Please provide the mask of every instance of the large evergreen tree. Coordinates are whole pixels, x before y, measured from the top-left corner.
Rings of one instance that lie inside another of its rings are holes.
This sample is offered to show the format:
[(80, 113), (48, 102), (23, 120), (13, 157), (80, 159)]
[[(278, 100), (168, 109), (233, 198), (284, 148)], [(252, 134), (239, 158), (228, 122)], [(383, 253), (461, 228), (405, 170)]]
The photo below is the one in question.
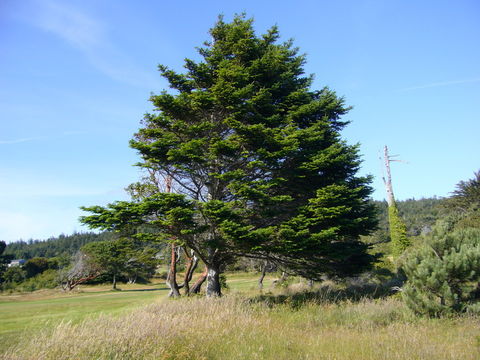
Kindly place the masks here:
[(480, 228), (480, 171), (474, 172), (474, 178), (464, 181), (460, 181), (456, 186), (456, 188), (452, 195), (452, 197), (447, 200), (446, 205), (448, 209), (454, 212), (459, 218), (455, 228), (467, 228), (471, 227)]
[(140, 165), (171, 177), (179, 194), (158, 194), (140, 202), (112, 204), (109, 208), (85, 208), (95, 214), (82, 219), (93, 227), (116, 229), (134, 224), (149, 223), (173, 239), (192, 248), (208, 267), (207, 295), (220, 295), (219, 273), (235, 256), (242, 255), (269, 258), (308, 278), (318, 278), (322, 273), (351, 274), (364, 268), (369, 262), (365, 246), (358, 241), (358, 236), (369, 232), (375, 225), (373, 206), (366, 200), (371, 193), (370, 178), (356, 176), (360, 163), (357, 145), (347, 145), (339, 136), (346, 123), (340, 119), (349, 109), (335, 93), (327, 88), (316, 91), (310, 89), (313, 77), (304, 75), (305, 58), (290, 42), (278, 43), (279, 36), (276, 26), (260, 37), (255, 34), (251, 20), (237, 15), (230, 24), (220, 18), (210, 32), (211, 40), (198, 50), (202, 60), (185, 59), (185, 73), (178, 73), (164, 66), (159, 67), (161, 74), (169, 81), (172, 91), (150, 97), (156, 111), (145, 116), (142, 127), (130, 144), (142, 157)]

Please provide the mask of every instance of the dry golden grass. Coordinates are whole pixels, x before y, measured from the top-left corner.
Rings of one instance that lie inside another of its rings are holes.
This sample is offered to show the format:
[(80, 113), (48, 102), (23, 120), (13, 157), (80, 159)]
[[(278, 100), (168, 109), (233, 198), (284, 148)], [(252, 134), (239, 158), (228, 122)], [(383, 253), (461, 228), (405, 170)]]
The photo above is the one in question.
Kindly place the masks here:
[(470, 317), (432, 320), (414, 318), (405, 308), (401, 302), (395, 299), (328, 302), (311, 301), (293, 306), (287, 299), (282, 304), (272, 305), (264, 301), (253, 302), (240, 295), (228, 295), (219, 299), (192, 298), (156, 303), (119, 317), (106, 316), (76, 324), (64, 323), (11, 349), (3, 355), (2, 359), (152, 359), (353, 359), (480, 359), (479, 340), (480, 331), (478, 318)]

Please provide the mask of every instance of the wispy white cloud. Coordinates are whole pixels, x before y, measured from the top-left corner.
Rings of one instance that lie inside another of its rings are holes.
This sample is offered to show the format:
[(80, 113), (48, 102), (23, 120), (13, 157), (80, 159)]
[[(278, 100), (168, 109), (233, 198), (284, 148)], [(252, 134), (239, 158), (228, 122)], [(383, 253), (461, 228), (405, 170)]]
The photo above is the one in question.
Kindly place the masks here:
[(13, 139), (4, 140), (0, 140), (0, 145), (12, 144), (16, 144), (34, 141), (41, 140), (43, 140), (51, 138), (61, 138), (67, 136), (82, 135), (88, 133), (84, 131), (64, 131), (63, 133), (55, 135), (49, 136), (43, 136), (29, 137)]
[(31, 137), (29, 138), (23, 138), (8, 140), (0, 140), (0, 144), (15, 144), (27, 142), (43, 139), (43, 137)]
[(39, 11), (38, 15), (35, 19), (36, 25), (47, 31), (49, 31), (62, 38), (75, 47), (84, 51), (100, 46), (106, 42), (105, 31), (104, 27), (101, 23), (88, 16), (84, 13), (64, 3), (52, 1), (37, 2)]
[(397, 90), (401, 92), (415, 90), (421, 89), (432, 88), (448, 86), (461, 84), (472, 83), (480, 82), (480, 77), (476, 78), (466, 79), (461, 80), (445, 81), (441, 82), (437, 82), (426, 84), (409, 87), (404, 88)]
[(150, 89), (158, 87), (158, 80), (156, 75), (138, 67), (130, 57), (114, 46), (108, 35), (106, 24), (83, 11), (65, 2), (49, 0), (51, 1), (37, 1), (38, 12), (34, 18), (30, 20), (34, 25), (45, 31), (49, 32), (62, 39), (68, 44), (83, 54), (89, 63), (105, 75), (117, 81), (138, 87), (142, 87)]

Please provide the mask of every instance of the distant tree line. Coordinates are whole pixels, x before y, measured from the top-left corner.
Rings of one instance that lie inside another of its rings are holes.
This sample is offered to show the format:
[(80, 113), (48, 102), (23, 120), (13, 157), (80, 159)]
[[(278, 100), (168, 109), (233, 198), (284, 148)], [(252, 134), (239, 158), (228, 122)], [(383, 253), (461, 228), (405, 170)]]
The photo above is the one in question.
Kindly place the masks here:
[[(8, 262), (13, 259), (23, 259), (27, 260), (36, 257), (40, 257), (49, 258), (63, 256), (71, 257), (85, 245), (91, 242), (110, 240), (114, 239), (115, 235), (108, 232), (97, 233), (91, 232), (84, 233), (76, 233), (69, 235), (61, 235), (44, 240), (31, 240), (25, 241), (21, 240), (5, 244), (3, 254), (4, 257), (8, 258)], [(401, 201), (397, 201), (400, 215), (407, 225), (407, 231), (409, 236), (417, 236), (423, 233), (427, 233), (431, 230), (437, 219), (447, 214), (451, 208), (447, 206), (447, 199), (432, 197), (434, 198), (410, 199)], [(388, 242), (388, 207), (386, 201), (372, 201), (377, 210), (378, 218), (378, 228), (373, 234), (368, 237), (369, 242)]]
[(69, 257), (74, 255), (81, 247), (91, 242), (113, 239), (114, 235), (107, 232), (98, 233), (90, 232), (84, 233), (75, 233), (71, 235), (65, 235), (63, 234), (56, 237), (52, 237), (46, 240), (31, 240), (25, 241), (21, 240), (14, 242), (8, 243), (4, 251), (4, 255), (17, 259), (23, 259), (27, 260), (35, 257), (52, 258), (52, 257), (65, 256)]
[[(59, 271), (56, 277), (52, 277), (48, 283), (37, 282), (37, 286), (55, 287), (61, 282), (66, 289), (71, 289), (81, 283), (103, 282), (108, 281), (114, 284), (118, 281), (144, 281), (154, 274), (156, 268), (161, 264), (167, 265), (171, 256), (164, 244), (151, 244), (125, 239), (118, 241), (116, 234), (107, 232), (98, 234), (90, 232), (88, 233), (75, 233), (71, 235), (62, 235), (44, 240), (19, 241), (7, 244), (0, 242), (2, 253), (0, 257), (0, 283), (7, 282), (20, 284), (41, 274), (48, 270)], [(453, 199), (424, 198), (422, 199), (410, 199), (397, 202), (400, 214), (407, 226), (408, 235), (414, 237), (429, 233), (437, 220), (442, 218), (453, 212)], [(379, 223), (378, 228), (372, 235), (362, 238), (367, 243), (374, 244), (372, 252), (380, 252), (387, 256), (391, 255), (388, 225), (388, 207), (385, 201), (372, 201), (377, 211)], [(198, 259), (192, 257), (179, 247), (176, 251), (176, 262), (182, 271), (189, 266), (192, 270), (186, 276), (191, 278), (198, 265)], [(245, 261), (239, 260), (229, 268), (246, 271), (261, 271), (264, 261), (246, 258)], [(27, 260), (23, 267), (6, 268), (12, 259), (23, 259)], [(201, 284), (200, 280), (192, 290), (199, 291)], [(188, 281), (183, 281), (180, 287), (189, 286)], [(272, 263), (266, 267), (276, 268)], [(30, 284), (28, 288), (36, 288)], [(137, 250), (137, 255), (131, 255)]]
[[(446, 206), (446, 199), (434, 197), (432, 198), (410, 199), (398, 201), (396, 203), (398, 209), (399, 215), (405, 223), (407, 230), (407, 235), (411, 237), (415, 237), (420, 235), (429, 233), (435, 223), (440, 217), (444, 216), (450, 211)], [(371, 243), (385, 243), (390, 241), (388, 218), (388, 205), (386, 201), (373, 201), (375, 207), (377, 211), (378, 223), (378, 229), (369, 236), (363, 238)]]
[[(95, 241), (88, 242), (72, 255), (66, 255), (62, 252), (59, 256), (51, 257), (33, 257), (22, 264), (7, 266), (12, 259), (12, 255), (3, 255), (5, 242), (0, 242), (0, 290), (8, 290), (31, 291), (43, 288), (53, 288), (62, 286), (64, 290), (71, 290), (81, 284), (88, 282), (101, 283), (111, 281), (115, 290), (117, 281), (133, 283), (140, 281), (148, 281), (154, 274), (160, 262), (159, 255), (163, 247), (147, 243), (124, 238), (112, 240), (101, 240), (97, 237)], [(55, 242), (51, 238), (49, 242)]]

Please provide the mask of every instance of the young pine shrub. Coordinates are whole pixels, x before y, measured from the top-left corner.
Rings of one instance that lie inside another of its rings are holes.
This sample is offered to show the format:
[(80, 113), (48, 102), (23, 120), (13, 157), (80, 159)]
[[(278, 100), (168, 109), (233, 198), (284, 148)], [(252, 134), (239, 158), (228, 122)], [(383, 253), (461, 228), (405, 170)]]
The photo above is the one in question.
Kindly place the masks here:
[(407, 255), (402, 267), (408, 280), (403, 290), (403, 296), (407, 306), (417, 313), (434, 317), (459, 312), (475, 312), (480, 309), (479, 302), (480, 262), (480, 229), (460, 229), (449, 232), (448, 226), (439, 226), (428, 241), (424, 245)]

